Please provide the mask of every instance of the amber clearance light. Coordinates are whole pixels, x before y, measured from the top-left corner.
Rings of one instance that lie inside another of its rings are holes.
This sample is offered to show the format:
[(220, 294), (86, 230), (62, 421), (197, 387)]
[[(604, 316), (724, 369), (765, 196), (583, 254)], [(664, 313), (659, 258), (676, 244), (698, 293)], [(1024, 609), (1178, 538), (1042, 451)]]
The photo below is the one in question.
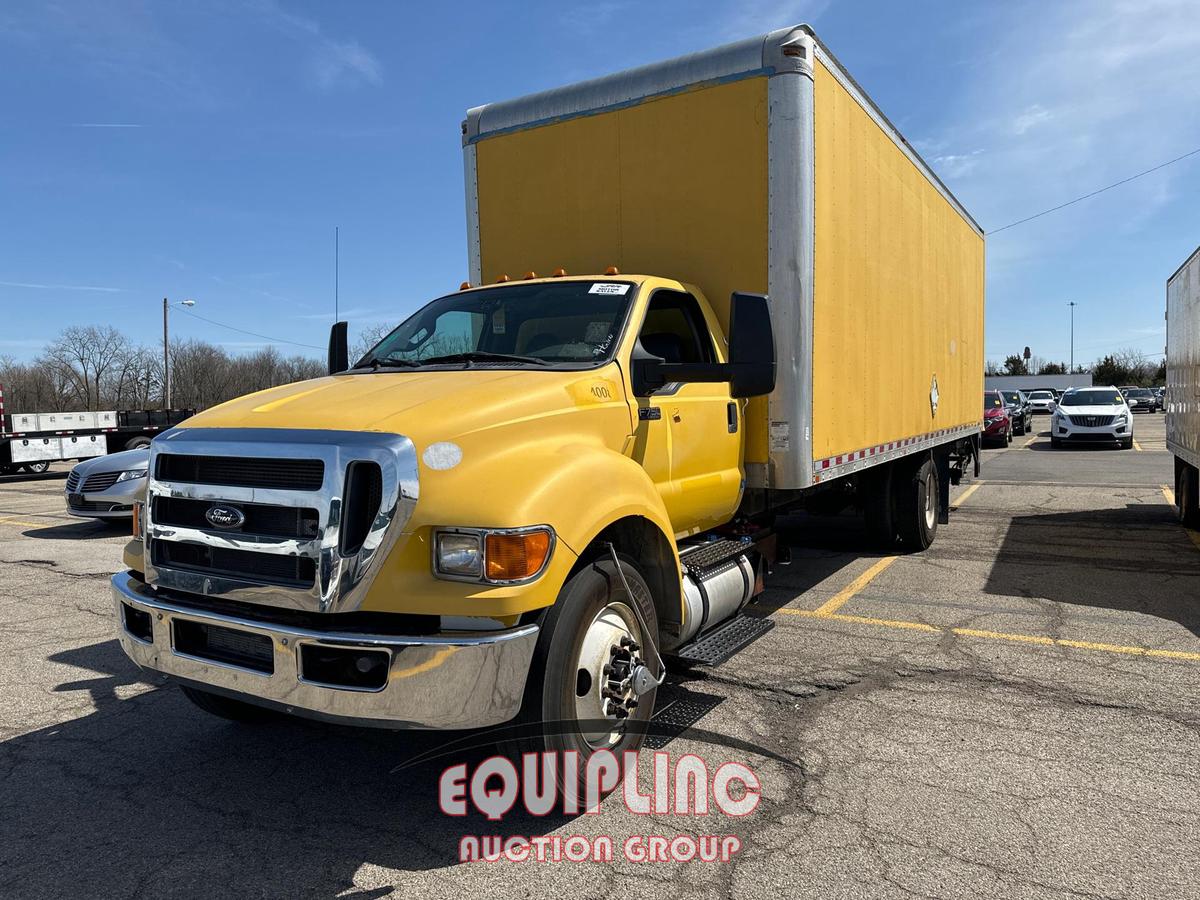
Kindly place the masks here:
[(536, 530), (520, 533), (490, 533), (485, 536), (486, 579), (497, 581), (512, 581), (530, 578), (540, 571), (548, 556), (551, 544), (551, 537), (549, 531)]

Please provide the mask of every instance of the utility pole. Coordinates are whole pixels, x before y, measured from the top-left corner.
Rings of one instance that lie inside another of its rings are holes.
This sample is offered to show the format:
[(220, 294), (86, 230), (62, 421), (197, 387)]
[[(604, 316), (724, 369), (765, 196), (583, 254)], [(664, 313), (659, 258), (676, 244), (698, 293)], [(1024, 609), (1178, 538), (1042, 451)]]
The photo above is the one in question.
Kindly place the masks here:
[(1067, 301), (1070, 308), (1070, 364), (1068, 374), (1074, 374), (1074, 336), (1073, 317), (1074, 307), (1077, 305), (1075, 301)]
[[(169, 332), (168, 323), (169, 303), (168, 298), (163, 297), (163, 346), (164, 380), (163, 399), (164, 409), (170, 409), (172, 401), (170, 361), (169, 360)], [(181, 300), (179, 305), (187, 307), (194, 306), (196, 301), (192, 299)]]
[(164, 409), (169, 409), (171, 404), (171, 394), (170, 369), (168, 351), (169, 344), (168, 329), (168, 298), (163, 297), (163, 351), (164, 373), (163, 405)]

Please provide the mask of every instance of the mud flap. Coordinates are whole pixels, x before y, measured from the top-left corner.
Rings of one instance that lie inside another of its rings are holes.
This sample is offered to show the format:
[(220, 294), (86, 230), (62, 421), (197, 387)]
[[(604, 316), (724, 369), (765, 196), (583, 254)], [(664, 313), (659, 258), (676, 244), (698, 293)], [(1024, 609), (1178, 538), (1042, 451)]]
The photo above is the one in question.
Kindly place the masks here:
[(934, 459), (938, 481), (938, 524), (948, 524), (949, 520), (950, 494), (950, 452), (935, 453)]

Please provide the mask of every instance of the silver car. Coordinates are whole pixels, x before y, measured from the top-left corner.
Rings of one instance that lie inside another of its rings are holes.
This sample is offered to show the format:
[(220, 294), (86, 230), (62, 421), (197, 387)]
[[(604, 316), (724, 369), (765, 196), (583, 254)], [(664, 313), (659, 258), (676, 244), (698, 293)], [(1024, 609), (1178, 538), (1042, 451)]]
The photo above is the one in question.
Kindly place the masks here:
[(144, 488), (149, 456), (149, 448), (141, 448), (102, 456), (80, 462), (69, 473), (65, 486), (65, 493), (68, 511), (72, 516), (95, 518), (119, 518), (131, 516), (133, 502)]

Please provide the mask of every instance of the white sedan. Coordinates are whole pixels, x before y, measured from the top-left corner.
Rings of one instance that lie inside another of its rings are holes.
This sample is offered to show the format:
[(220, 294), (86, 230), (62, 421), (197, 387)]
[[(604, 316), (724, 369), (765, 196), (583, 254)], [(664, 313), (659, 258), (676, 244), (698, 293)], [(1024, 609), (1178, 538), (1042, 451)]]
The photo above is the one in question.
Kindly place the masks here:
[(1133, 417), (1124, 397), (1116, 387), (1101, 388), (1081, 388), (1066, 392), (1054, 408), (1051, 421), (1051, 443), (1054, 448), (1069, 442), (1115, 442), (1123, 449), (1131, 449), (1133, 444)]

